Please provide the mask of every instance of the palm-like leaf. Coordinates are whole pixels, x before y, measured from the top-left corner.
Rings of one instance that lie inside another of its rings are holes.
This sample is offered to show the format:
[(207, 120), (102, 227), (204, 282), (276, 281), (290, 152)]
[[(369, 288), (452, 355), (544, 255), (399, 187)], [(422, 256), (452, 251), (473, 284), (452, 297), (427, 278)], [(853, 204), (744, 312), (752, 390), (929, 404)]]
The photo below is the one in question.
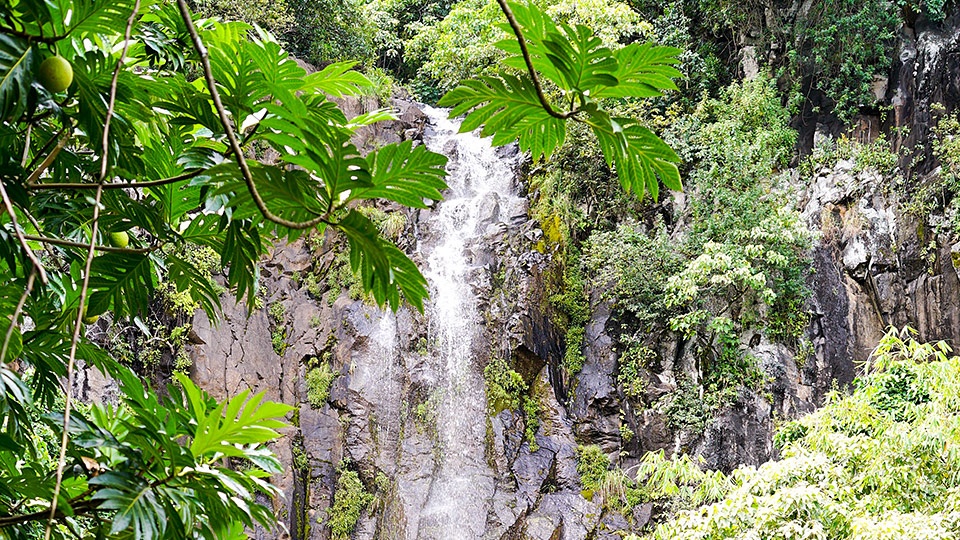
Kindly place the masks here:
[(642, 44), (634, 43), (612, 52), (617, 61), (617, 68), (613, 73), (619, 84), (598, 90), (592, 94), (594, 98), (613, 97), (656, 97), (662, 95), (664, 90), (675, 90), (676, 86), (672, 79), (683, 75), (673, 66), (679, 63), (677, 56), (683, 51), (672, 47), (656, 46), (651, 43)]
[[(569, 95), (570, 116), (591, 126), (599, 141), (607, 163), (616, 170), (625, 190), (642, 196), (646, 190), (657, 198), (659, 190), (658, 179), (671, 189), (681, 189), (676, 154), (652, 132), (632, 120), (614, 119), (601, 109), (600, 98), (650, 97), (662, 95), (663, 91), (676, 88), (671, 78), (681, 75), (673, 66), (680, 51), (674, 48), (634, 44), (614, 52), (604, 46), (588, 27), (581, 26), (557, 25), (534, 3), (507, 3), (522, 29), (529, 55), (525, 59), (516, 40), (504, 40), (496, 45), (512, 55), (504, 61), (506, 65), (526, 72), (528, 59), (542, 78), (550, 81)], [(549, 114), (529, 78), (500, 73), (500, 79), (489, 77), (465, 82), (441, 98), (440, 105), (453, 107), (452, 115), (468, 114), (460, 129), (467, 132), (481, 126), (483, 135), (494, 135), (493, 144), (502, 145), (517, 139), (522, 150), (530, 151), (534, 160), (550, 156), (564, 140), (566, 120)]]
[(99, 488), (93, 496), (93, 500), (101, 501), (98, 509), (115, 511), (110, 530), (111, 536), (131, 528), (134, 538), (150, 540), (163, 537), (167, 522), (165, 508), (157, 499), (154, 489), (149, 482), (130, 473), (111, 471), (91, 479), (88, 484)]
[(611, 51), (602, 45), (602, 41), (587, 27), (580, 25), (574, 28), (564, 24), (562, 28), (564, 34), (552, 33), (542, 42), (549, 51), (547, 57), (563, 78), (561, 88), (589, 93), (605, 86), (614, 86), (618, 84), (618, 80), (612, 73), (616, 71), (618, 64)]
[(22, 39), (0, 34), (0, 121), (9, 117), (19, 117), (27, 107), (27, 99), (39, 62), (39, 55), (36, 47)]
[(447, 157), (430, 151), (423, 146), (413, 147), (410, 141), (387, 145), (368, 155), (367, 161), (371, 176), (372, 187), (357, 189), (351, 192), (350, 199), (368, 199), (381, 198), (394, 201), (410, 207), (425, 208), (424, 199), (437, 201), (442, 198), (441, 191), (448, 187), (444, 181)]
[(451, 114), (455, 116), (469, 112), (461, 125), (460, 132), (468, 132), (482, 126), (481, 135), (493, 137), (493, 145), (503, 145), (517, 140), (522, 151), (529, 151), (535, 160), (548, 159), (564, 141), (566, 133), (565, 121), (551, 116), (541, 105), (533, 85), (527, 78), (521, 78), (508, 74), (501, 74), (501, 78), (482, 77), (477, 80), (469, 80), (445, 95), (440, 101), (439, 105), (453, 107)]
[(88, 315), (96, 315), (112, 309), (117, 316), (135, 315), (141, 313), (149, 303), (150, 294), (155, 288), (158, 280), (148, 254), (136, 253), (106, 253), (94, 259), (91, 268), (91, 275), (89, 284), (91, 291), (87, 311)]
[(672, 149), (651, 131), (630, 119), (613, 119), (598, 110), (592, 114), (588, 122), (591, 126), (599, 142), (608, 165), (616, 170), (622, 186), (628, 193), (634, 192), (640, 197), (647, 189), (656, 200), (659, 193), (658, 177), (670, 189), (678, 190), (682, 188), (677, 164), (681, 160)]
[(355, 66), (356, 62), (341, 62), (330, 64), (319, 72), (309, 75), (305, 82), (305, 88), (325, 93), (336, 97), (353, 96), (359, 95), (372, 88), (373, 85), (370, 80), (360, 73), (351, 69)]
[(350, 250), (350, 263), (354, 272), (359, 272), (364, 290), (370, 292), (379, 305), (390, 305), (394, 310), (399, 307), (401, 293), (408, 302), (420, 311), (427, 296), (427, 282), (411, 260), (393, 244), (382, 238), (376, 226), (360, 212), (353, 210), (345, 218), (337, 224), (337, 228), (347, 237)]

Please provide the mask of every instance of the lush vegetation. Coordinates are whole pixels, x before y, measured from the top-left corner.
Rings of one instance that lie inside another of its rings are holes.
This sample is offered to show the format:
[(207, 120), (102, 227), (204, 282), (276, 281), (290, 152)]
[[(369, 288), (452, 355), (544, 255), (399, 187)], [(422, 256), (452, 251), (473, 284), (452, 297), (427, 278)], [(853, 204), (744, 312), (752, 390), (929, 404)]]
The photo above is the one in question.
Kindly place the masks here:
[(880, 342), (852, 394), (832, 393), (823, 409), (781, 427), (776, 440), (781, 447), (782, 459), (756, 468), (740, 468), (729, 479), (721, 500), (711, 505), (680, 512), (677, 518), (660, 526), (653, 535), (654, 539), (795, 538), (913, 539), (956, 538), (960, 525), (960, 508), (957, 504), (960, 487), (960, 445), (956, 435), (960, 432), (960, 361), (945, 343), (919, 343), (910, 330), (891, 330)]
[[(252, 308), (257, 305), (257, 262), (273, 238), (296, 239), (304, 230), (333, 228), (346, 238), (352, 268), (377, 303), (398, 306), (401, 298), (418, 307), (426, 296), (425, 281), (411, 261), (350, 202), (381, 197), (415, 207), (440, 198), (446, 158), (407, 144), (388, 145), (364, 157), (348, 141), (357, 127), (391, 117), (385, 110), (348, 121), (327, 96), (357, 94), (372, 84), (347, 64), (334, 64), (309, 77), (271, 37), (244, 24), (194, 20), (184, 3), (78, 1), (74, 2), (30, 2), (9, 4), (0, 31), (0, 139), (9, 151), (3, 154), (3, 334), (0, 405), (4, 419), (0, 441), (0, 523), (13, 538), (95, 535), (99, 537), (235, 538), (245, 527), (274, 522), (274, 512), (255, 497), (277, 491), (265, 478), (280, 471), (280, 464), (264, 444), (275, 438), (290, 408), (244, 393), (217, 404), (181, 374), (162, 397), (147, 387), (122, 359), (148, 369), (161, 353), (151, 345), (128, 357), (121, 338), (108, 352), (88, 338), (86, 328), (103, 316), (113, 322), (134, 321), (147, 334), (161, 332), (138, 319), (164, 304), (174, 320), (201, 308), (216, 318), (222, 288), (212, 283), (211, 271), (223, 272), (227, 285)], [(72, 387), (80, 361), (116, 379), (121, 387), (119, 404), (74, 405)], [(170, 343), (175, 372), (190, 369), (182, 347), (190, 327), (181, 325), (151, 338)], [(270, 147), (280, 154), (280, 165), (266, 165), (244, 157)], [(282, 303), (270, 311), (277, 328), (283, 328)], [(285, 331), (278, 330), (277, 348), (284, 348)]]
[[(564, 382), (575, 396), (577, 373), (584, 367), (585, 328), (598, 301), (610, 304), (618, 363), (612, 377), (631, 411), (655, 408), (675, 432), (698, 433), (746, 388), (762, 393), (767, 380), (747, 344), (764, 339), (805, 352), (807, 252), (812, 239), (796, 210), (785, 171), (798, 163), (801, 176), (845, 158), (894, 180), (900, 159), (884, 137), (864, 146), (841, 137), (800, 162), (795, 154), (797, 118), (845, 121), (876, 105), (871, 83), (889, 69), (895, 32), (905, 16), (943, 20), (950, 4), (941, 0), (817, 2), (798, 16), (771, 20), (760, 2), (719, 0), (543, 0), (510, 3), (498, 0), (192, 0), (11, 0), (0, 23), (0, 165), (2, 203), (0, 315), (0, 537), (242, 538), (244, 527), (272, 524), (276, 516), (257, 494), (276, 494), (266, 478), (280, 470), (268, 448), (289, 410), (246, 393), (218, 404), (188, 380), (190, 319), (198, 309), (216, 319), (222, 293), (233, 292), (252, 309), (268, 308), (273, 349), (282, 357), (288, 348), (287, 309), (258, 295), (258, 261), (272, 241), (304, 238), (313, 252), (336, 251), (329, 268), (294, 276), (316, 298), (344, 292), (386, 307), (423, 306), (427, 282), (397, 243), (407, 216), (375, 202), (422, 209), (441, 196), (446, 158), (408, 141), (361, 152), (351, 141), (359, 129), (393, 117), (386, 108), (348, 120), (330, 98), (373, 95), (385, 101), (395, 89), (464, 114), (463, 131), (478, 129), (498, 146), (515, 142), (531, 158), (527, 186), (543, 235), (536, 246), (553, 264), (545, 273), (548, 309), (565, 337)], [(781, 428), (784, 461), (728, 475), (702, 471), (695, 459), (648, 454), (630, 478), (595, 445), (577, 451), (586, 495), (621, 513), (648, 501), (678, 518), (657, 530), (658, 538), (782, 537), (947, 538), (959, 527), (953, 430), (956, 360), (903, 334), (885, 339), (853, 396), (833, 394), (825, 410)], [(960, 232), (960, 123), (955, 115), (938, 114), (931, 151), (944, 167), (923, 184), (902, 186), (904, 209), (940, 232)], [(490, 412), (518, 411), (529, 448), (535, 451), (541, 392), (496, 354), (484, 371)], [(343, 463), (327, 522), (336, 538), (347, 538), (373, 500), (356, 470)], [(119, 381), (121, 401), (110, 405), (76, 404), (70, 391), (81, 362)], [(327, 356), (304, 365), (305, 400), (322, 408), (339, 373)], [(695, 362), (691, 370), (674, 365), (673, 391), (652, 398), (647, 385), (651, 373), (680, 357)], [(732, 50), (746, 43), (754, 47), (761, 74), (743, 82)], [(421, 425), (433, 417), (427, 400), (414, 408)], [(295, 449), (298, 471), (309, 468), (301, 442)], [(287, 51), (320, 69), (310, 75)], [(619, 433), (626, 444), (634, 435), (625, 421)], [(171, 386), (154, 391), (139, 376)]]
[[(196, 18), (185, 2), (15, 2), (0, 27), (0, 138), (12, 151), (3, 155), (4, 262), (2, 400), (4, 419), (0, 450), (0, 526), (13, 526), (14, 537), (87, 535), (146, 538), (241, 538), (243, 526), (270, 525), (276, 516), (255, 495), (276, 493), (265, 479), (280, 467), (264, 444), (275, 438), (289, 408), (243, 393), (217, 405), (181, 373), (161, 399), (127, 366), (89, 339), (85, 330), (103, 315), (117, 323), (146, 315), (159, 297), (173, 321), (201, 308), (215, 320), (223, 288), (213, 283), (212, 272), (223, 272), (227, 286), (252, 309), (264, 307), (257, 293), (257, 262), (272, 240), (294, 240), (311, 231), (336, 233), (363, 294), (379, 305), (397, 308), (402, 300), (421, 309), (427, 284), (408, 256), (395, 246), (396, 222), (358, 204), (378, 198), (418, 209), (441, 196), (446, 158), (408, 142), (385, 145), (364, 155), (350, 142), (357, 129), (393, 117), (381, 109), (348, 120), (329, 98), (362, 94), (375, 86), (348, 63), (334, 63), (309, 76), (270, 35), (248, 24)], [(568, 120), (589, 126), (601, 141), (607, 165), (618, 167), (626, 191), (658, 193), (659, 181), (678, 189), (677, 157), (657, 136), (631, 119), (611, 116), (594, 97), (656, 96), (672, 86), (676, 49), (643, 45), (612, 52), (585, 26), (556, 26), (537, 6), (501, 3), (517, 40), (498, 45), (528, 71), (464, 84), (445, 98), (469, 115), (464, 130), (480, 125), (502, 145), (516, 139), (536, 157), (552, 155), (563, 141)], [(284, 28), (304, 5), (210, 2), (197, 5), (208, 14), (247, 18), (280, 32), (293, 47), (302, 47)], [(72, 387), (79, 361), (96, 368), (120, 382), (121, 405), (74, 405)], [(367, 498), (355, 499), (356, 472), (340, 472), (344, 495), (337, 497), (331, 521), (336, 535), (348, 535)], [(334, 374), (324, 362), (308, 371), (308, 400), (317, 407), (326, 400)], [(275, 301), (269, 309), (275, 352), (285, 354), (287, 333), (285, 305)], [(574, 99), (558, 109), (539, 87), (554, 83)], [(537, 424), (539, 402), (530, 397), (523, 402), (531, 445)], [(190, 327), (179, 325), (170, 331), (171, 352), (179, 355)], [(308, 39), (313, 48), (346, 44), (349, 37), (325, 35)], [(250, 158), (269, 150), (280, 156), (271, 164)], [(344, 23), (324, 13), (325, 20), (340, 30)]]

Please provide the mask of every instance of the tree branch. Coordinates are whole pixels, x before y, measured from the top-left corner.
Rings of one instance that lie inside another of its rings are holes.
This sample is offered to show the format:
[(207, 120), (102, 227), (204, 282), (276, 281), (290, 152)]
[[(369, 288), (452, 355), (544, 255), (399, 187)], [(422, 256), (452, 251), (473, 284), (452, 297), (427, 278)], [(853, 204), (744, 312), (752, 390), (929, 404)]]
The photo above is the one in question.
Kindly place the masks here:
[(564, 120), (574, 117), (579, 113), (579, 110), (575, 109), (562, 113), (555, 110), (547, 98), (543, 90), (531, 58), (519, 24), (505, 0), (497, 0), (498, 5), (506, 17), (515, 35), (520, 48), (522, 56), (527, 67), (528, 73), (533, 83), (538, 98), (545, 111), (552, 117)]
[(18, 225), (15, 210), (12, 202), (6, 190), (2, 181), (0, 181), (0, 194), (5, 208), (10, 217), (14, 232), (31, 263), (38, 273), (42, 283), (47, 284), (48, 280), (45, 270), (36, 255), (26, 242), (23, 233)]
[(35, 182), (52, 163), (66, 144), (68, 138), (65, 133), (59, 140), (56, 145), (44, 159), (34, 172), (29, 175), (26, 181), (26, 185), (28, 186)]
[[(58, 238), (30, 235), (23, 235), (28, 240), (65, 247), (84, 248), (89, 248), (90, 244), (75, 242)], [(125, 253), (148, 253), (153, 251), (157, 248), (122, 248), (110, 246), (94, 245), (94, 250), (102, 252)]]
[[(63, 512), (54, 508), (53, 513), (47, 510), (43, 510), (27, 514), (0, 517), (0, 528), (41, 520), (41, 519), (52, 514), (54, 519), (59, 519), (67, 516)], [(89, 500), (79, 502), (75, 505), (71, 505), (73, 510), (74, 515), (79, 515), (86, 514), (95, 510), (97, 505), (95, 501)]]
[(25, 39), (29, 42), (37, 42), (51, 45), (64, 38), (66, 36), (47, 37), (34, 35), (26, 32), (7, 27), (0, 26), (0, 33)]
[(190, 35), (195, 49), (199, 55), (205, 78), (212, 99), (249, 192), (262, 216), (267, 220), (276, 224), (290, 229), (301, 230), (312, 228), (322, 223), (330, 223), (325, 216), (320, 216), (314, 219), (303, 222), (290, 221), (272, 213), (266, 205), (255, 184), (252, 175), (218, 92), (209, 59), (208, 52), (204, 46), (194, 24), (188, 7), (185, 0), (177, 0), (178, 7), (184, 22)]
[(98, 183), (33, 183), (26, 186), (28, 190), (91, 190), (100, 188), (105, 189), (141, 188), (150, 187), (155, 187), (191, 179), (203, 173), (207, 169), (197, 169), (172, 177), (149, 181), (135, 181), (113, 182), (100, 184)]

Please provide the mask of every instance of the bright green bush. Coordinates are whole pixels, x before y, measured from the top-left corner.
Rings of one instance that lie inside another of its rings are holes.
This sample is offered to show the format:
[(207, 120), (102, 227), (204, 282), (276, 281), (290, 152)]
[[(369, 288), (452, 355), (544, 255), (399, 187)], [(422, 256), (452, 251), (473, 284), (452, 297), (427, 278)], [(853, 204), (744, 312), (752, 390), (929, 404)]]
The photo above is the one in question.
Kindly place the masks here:
[[(494, 47), (494, 43), (511, 36), (498, 26), (502, 21), (502, 15), (495, 0), (461, 0), (437, 23), (419, 25), (415, 34), (404, 45), (408, 62), (417, 67), (422, 81), (434, 84), (442, 91), (448, 91), (465, 79), (487, 73), (488, 68), (495, 67), (504, 54)], [(643, 24), (637, 14), (625, 4), (616, 0), (543, 0), (537, 2), (553, 20), (560, 23), (589, 25), (608, 47), (616, 44), (629, 37), (641, 35), (650, 26)]]
[(494, 356), (484, 369), (484, 373), (487, 401), (491, 414), (496, 414), (506, 409), (515, 411), (520, 409), (522, 398), (528, 390), (528, 386), (521, 375), (510, 367), (506, 361), (501, 356)]
[(608, 457), (598, 445), (581, 445), (576, 448), (577, 470), (581, 478), (581, 482), (584, 487), (588, 489), (596, 489), (600, 484), (609, 471), (611, 463)]
[(617, 309), (633, 318), (642, 327), (662, 319), (668, 311), (664, 294), (668, 278), (680, 270), (682, 261), (674, 243), (669, 237), (664, 226), (660, 224), (648, 234), (637, 224), (625, 222), (612, 231), (596, 231), (589, 237), (584, 246), (584, 266), (591, 276), (591, 280), (604, 286), (606, 298), (615, 300)]
[(960, 358), (947, 356), (949, 349), (945, 344), (921, 344), (907, 331), (892, 330), (882, 339), (853, 395), (830, 394), (824, 408), (788, 425), (779, 440), (784, 446), (782, 460), (736, 471), (731, 478), (734, 484), (721, 502), (684, 513), (658, 528), (653, 538), (666, 540), (743, 538), (786, 539), (812, 538), (833, 539), (954, 539), (960, 537), (960, 382)]

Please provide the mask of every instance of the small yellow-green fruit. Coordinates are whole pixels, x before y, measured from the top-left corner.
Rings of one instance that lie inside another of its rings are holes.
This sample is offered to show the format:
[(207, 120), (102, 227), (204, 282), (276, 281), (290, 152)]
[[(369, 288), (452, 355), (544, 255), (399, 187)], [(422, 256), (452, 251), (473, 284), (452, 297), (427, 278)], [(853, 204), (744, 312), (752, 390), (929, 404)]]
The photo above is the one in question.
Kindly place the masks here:
[(127, 232), (121, 231), (119, 232), (113, 232), (109, 233), (109, 237), (110, 243), (113, 247), (122, 248), (126, 248), (129, 243), (129, 237)]
[(99, 315), (88, 316), (87, 314), (86, 305), (82, 312), (82, 322), (87, 325), (91, 325), (96, 323), (99, 319)]
[(63, 56), (55, 55), (47, 58), (41, 63), (38, 74), (38, 82), (52, 93), (58, 93), (67, 89), (73, 81), (73, 70), (71, 65)]

